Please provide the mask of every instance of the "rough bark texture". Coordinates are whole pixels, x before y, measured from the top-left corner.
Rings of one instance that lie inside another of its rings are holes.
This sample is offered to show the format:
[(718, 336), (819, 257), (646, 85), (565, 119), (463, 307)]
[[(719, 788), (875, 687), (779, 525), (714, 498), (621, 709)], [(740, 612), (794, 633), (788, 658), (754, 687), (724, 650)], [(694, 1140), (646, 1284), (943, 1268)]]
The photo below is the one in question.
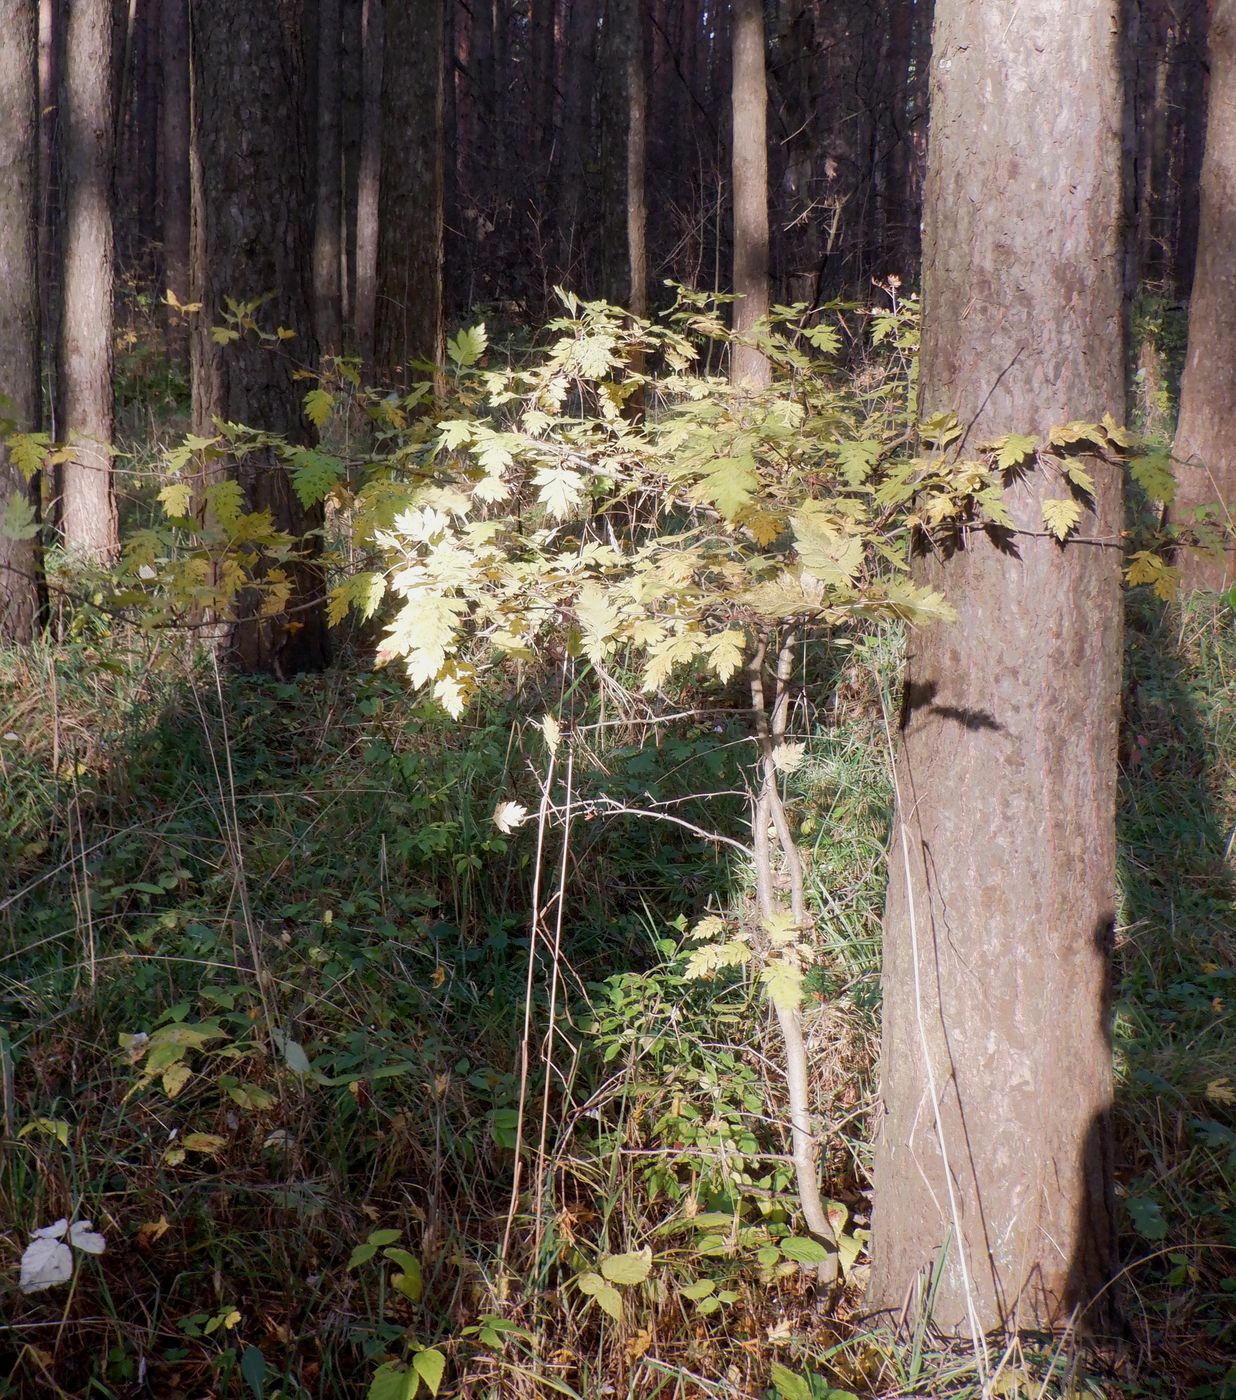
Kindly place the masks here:
[(385, 18), (382, 106), (383, 127), (381, 167), (375, 354), (376, 369), (391, 380), (424, 378), (422, 371), (406, 369), (410, 359), (441, 361), (444, 351), (442, 281), (443, 259), (443, 0), (411, 0), (389, 8)]
[(113, 171), (112, 6), (109, 0), (65, 0), (65, 53), (60, 109), (62, 129), (63, 225), (62, 293), (58, 351), (58, 434), (71, 450), (62, 467), (61, 524), (67, 548), (83, 557), (108, 560), (119, 550), (118, 525), (109, 450), (113, 431), (113, 252), (112, 185)]
[[(190, 271), (190, 189), (189, 166), (190, 113), (188, 0), (162, 0), (161, 62), (162, 66), (162, 157), (161, 161), (163, 253), (165, 290), (170, 291), (182, 305), (189, 301)], [(189, 337), (184, 315), (169, 306), (168, 315), (169, 345), (183, 354)]]
[[(734, 306), (734, 330), (740, 334), (747, 332), (769, 309), (768, 262), (769, 258), (767, 112), (763, 9), (762, 0), (733, 0), (733, 73), (732, 80), (733, 288), (740, 299)], [(770, 378), (767, 359), (756, 347), (735, 345), (732, 350), (731, 377), (734, 383), (766, 384)]]
[[(312, 363), (308, 179), (302, 119), (301, 15), (298, 0), (276, 0), (259, 5), (249, 0), (192, 0), (193, 66), (193, 299), (203, 303), (195, 319), (192, 348), (194, 426), (197, 433), (212, 436), (218, 419), (282, 434), (295, 443), (311, 440), (302, 407), (303, 385), (292, 379), (296, 361)], [(276, 525), (301, 541), (299, 560), (285, 566), (294, 583), (286, 614), (265, 620), (244, 615), (230, 637), (230, 649), (243, 669), (282, 675), (321, 668), (329, 656), (318, 539), (304, 536), (322, 525), (322, 508), (304, 510), (293, 493), (287, 470), (270, 454), (250, 454), (232, 468), (243, 486), (248, 510), (269, 510)], [(248, 334), (226, 346), (214, 344), (209, 329), (222, 321), (225, 296), (246, 302), (271, 293), (257, 314), (268, 330), (283, 325), (297, 332), (296, 339), (277, 348)]]
[[(1178, 524), (1188, 525), (1202, 508), (1216, 524), (1232, 530), (1236, 511), (1236, 0), (1219, 0), (1214, 11), (1210, 39), (1210, 94), (1205, 156), (1201, 184), (1201, 221), (1189, 321), (1189, 348), (1181, 386), (1179, 421), (1174, 447), (1179, 485), (1172, 515)], [(1236, 542), (1222, 553), (1187, 550), (1179, 558), (1183, 583), (1187, 588), (1221, 590), (1236, 584)]]
[(377, 279), (378, 233), (382, 122), (381, 103), (383, 56), (383, 6), (381, 0), (363, 0), (362, 19), (362, 109), (357, 201), (355, 321), (356, 349), (366, 364), (371, 363), (373, 355)]
[[(1089, 1303), (1114, 1274), (1109, 1120), (1113, 1089), (1107, 991), (1115, 899), (1115, 782), (1121, 643), (1119, 471), (1095, 461), (1096, 509), (1083, 512), (1079, 540), (1062, 546), (1042, 536), (1040, 502), (1068, 490), (1039, 469), (1009, 483), (1005, 501), (1019, 529), (996, 539), (973, 531), (964, 549), (930, 552), (919, 564), (920, 578), (945, 592), (960, 616), (911, 637), (896, 767), (899, 796), (885, 924), (883, 1114), (875, 1171), (872, 1307), (899, 1314), (947, 1243), (933, 1321), (947, 1331), (1060, 1323)], [(978, 0), (937, 0), (924, 235), (923, 412), (956, 411), (972, 448), (1008, 431), (1041, 434), (1060, 421), (1122, 415), (1121, 116), (1116, 0), (1024, 0), (1012, 9)], [(1111, 1294), (1085, 1321), (1100, 1322)]]
[[(0, 422), (8, 421), (14, 431), (30, 431), (38, 427), (40, 412), (39, 363), (39, 291), (37, 250), (39, 125), (38, 118), (38, 0), (0, 0), (0, 397)], [(0, 428), (0, 642), (25, 642), (34, 635), (40, 612), (40, 563), (37, 538), (14, 539), (18, 517), (33, 519), (38, 507), (37, 489), (27, 481), (7, 453)], [(2, 526), (6, 517), (12, 522), (9, 533)]]
[(609, 0), (605, 17), (601, 78), (602, 90), (601, 115), (602, 234), (601, 249), (603, 294), (608, 301), (642, 315), (647, 311), (646, 206), (644, 183), (647, 139), (646, 114), (646, 89), (642, 26), (642, 0)]
[(341, 33), (340, 0), (319, 0), (316, 111), (316, 189), (313, 261), (314, 277), (314, 321), (319, 349), (323, 355), (339, 355), (341, 348), (341, 120), (340, 55)]

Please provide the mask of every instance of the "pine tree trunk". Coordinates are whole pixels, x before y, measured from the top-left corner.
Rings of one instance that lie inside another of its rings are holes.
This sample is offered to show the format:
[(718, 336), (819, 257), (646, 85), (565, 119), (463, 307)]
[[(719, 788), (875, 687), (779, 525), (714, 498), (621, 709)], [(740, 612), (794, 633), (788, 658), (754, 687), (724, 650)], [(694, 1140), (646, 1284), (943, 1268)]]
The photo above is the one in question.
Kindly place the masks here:
[[(739, 299), (734, 306), (734, 331), (739, 335), (748, 334), (756, 322), (767, 315), (769, 307), (768, 268), (769, 264), (767, 104), (762, 0), (733, 0), (732, 87), (733, 286)], [(761, 387), (769, 382), (769, 362), (755, 346), (736, 344), (732, 347), (731, 381)]]
[[(1041, 501), (1069, 494), (1059, 478), (1037, 467), (1010, 481), (1004, 497), (1017, 531), (970, 531), (963, 548), (921, 551), (916, 573), (955, 606), (959, 620), (915, 632), (910, 643), (896, 765), (898, 803), (885, 922), (882, 1081), (884, 1112), (876, 1154), (870, 1306), (894, 1314), (923, 1312), (929, 1270), (943, 1260), (930, 1318), (941, 1330), (974, 1334), (1002, 1326), (1057, 1326), (1093, 1302), (1115, 1273), (1111, 1145), (1112, 1065), (1108, 1000), (1109, 950), (1115, 915), (1115, 786), (1121, 655), (1121, 473), (1115, 465), (1086, 462), (1096, 484), (1095, 509), (1083, 511), (1077, 539), (1062, 546), (1043, 536)], [(1012, 10), (980, 0), (937, 0), (924, 238), (923, 414), (954, 411), (968, 432), (958, 451), (972, 450), (1008, 431), (1041, 435), (1059, 422), (1123, 416), (1121, 89), (1115, 0), (1024, 0)], [(1101, 1326), (1112, 1299), (1108, 1292), (1082, 1323)]]
[(383, 133), (381, 169), (375, 363), (379, 372), (393, 381), (422, 378), (425, 372), (406, 368), (412, 359), (440, 362), (444, 355), (442, 284), (443, 248), (443, 0), (409, 0), (409, 4), (389, 8), (385, 22), (382, 104)]
[[(218, 419), (268, 431), (303, 445), (311, 440), (302, 402), (304, 387), (292, 377), (297, 362), (314, 365), (311, 306), (309, 185), (304, 120), (300, 0), (276, 0), (259, 5), (249, 0), (192, 0), (193, 70), (193, 299), (203, 304), (194, 321), (192, 351), (194, 428), (202, 436), (214, 436)], [(240, 479), (248, 511), (269, 510), (275, 525), (298, 540), (299, 555), (284, 567), (293, 582), (285, 613), (260, 619), (247, 599), (227, 645), (242, 669), (282, 676), (319, 669), (328, 661), (323, 576), (317, 560), (322, 508), (303, 509), (293, 492), (288, 472), (272, 453), (251, 453), (240, 462), (219, 465)], [(267, 331), (284, 325), (297, 333), (295, 339), (275, 347), (249, 333), (222, 347), (209, 334), (223, 319), (225, 296), (243, 303), (274, 292), (256, 314)]]
[(110, 451), (113, 433), (113, 234), (112, 185), (114, 172), (113, 49), (113, 8), (110, 0), (65, 0), (66, 31), (61, 96), (63, 207), (62, 252), (62, 292), (58, 352), (58, 433), (70, 452), (62, 467), (61, 524), (67, 549), (84, 558), (106, 562), (119, 551), (118, 526)]
[(356, 244), (363, 99), (363, 0), (343, 0), (342, 13), (340, 121), (342, 198), (340, 217), (341, 264), (340, 281), (341, 316), (345, 342), (355, 347), (356, 278)]
[[(1173, 452), (1177, 462), (1178, 491), (1171, 513), (1176, 523), (1186, 527), (1200, 508), (1221, 528), (1236, 530), (1236, 113), (1236, 0), (1217, 0), (1211, 25), (1209, 114), (1201, 182), (1201, 220), (1189, 321), (1188, 354), (1181, 385), (1179, 422)], [(1179, 562), (1185, 588), (1223, 591), (1236, 583), (1236, 543), (1229, 534), (1228, 548), (1221, 552), (1183, 551)]]
[[(162, 0), (161, 29), (162, 102), (161, 121), (161, 142), (162, 228), (165, 292), (170, 292), (182, 306), (190, 299), (190, 199), (189, 154), (190, 135), (189, 0)], [(188, 346), (188, 326), (183, 314), (169, 305), (167, 313), (168, 346), (183, 356)]]
[(357, 352), (367, 366), (373, 360), (376, 305), (382, 120), (381, 99), (382, 90), (384, 8), (381, 0), (362, 0), (362, 126), (358, 176), (355, 333)]
[(642, 0), (609, 0), (606, 11), (601, 69), (602, 281), (603, 296), (610, 302), (644, 316), (647, 306), (645, 164), (647, 139)]
[(339, 355), (341, 348), (341, 140), (340, 61), (341, 31), (340, 0), (319, 0), (316, 113), (317, 138), (316, 153), (316, 190), (313, 263), (314, 271), (314, 321), (319, 349), (323, 355)]
[(0, 0), (0, 397), (0, 556), (0, 641), (8, 643), (31, 641), (41, 613), (41, 561), (35, 529), (38, 509), (37, 482), (28, 483), (2, 441), (9, 431), (30, 432), (40, 425), (39, 340), (40, 309), (37, 249), (39, 120), (38, 115), (38, 0)]

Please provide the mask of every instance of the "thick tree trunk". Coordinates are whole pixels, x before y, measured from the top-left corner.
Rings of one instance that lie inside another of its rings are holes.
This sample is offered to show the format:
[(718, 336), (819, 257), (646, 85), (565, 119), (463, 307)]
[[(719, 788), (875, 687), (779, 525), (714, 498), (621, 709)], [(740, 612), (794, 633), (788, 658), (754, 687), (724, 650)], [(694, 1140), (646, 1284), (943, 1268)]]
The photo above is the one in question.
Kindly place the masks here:
[[(1236, 177), (1236, 0), (1217, 0), (1211, 25), (1209, 114), (1201, 182), (1201, 218), (1195, 278), (1190, 306), (1188, 354), (1181, 385), (1179, 422), (1173, 451), (1177, 461), (1178, 491), (1172, 510), (1175, 522), (1186, 527), (1202, 509), (1219, 528), (1236, 529)], [(1229, 532), (1227, 548), (1221, 552), (1184, 551), (1179, 561), (1184, 585), (1191, 589), (1224, 590), (1236, 583), (1236, 540)]]
[[(197, 434), (212, 436), (219, 419), (277, 433), (298, 444), (311, 441), (289, 345), (302, 363), (314, 364), (311, 314), (309, 184), (302, 116), (301, 7), (297, 0), (192, 0), (193, 70), (193, 299), (203, 304), (194, 321), (192, 349), (194, 427)], [(269, 510), (275, 525), (298, 540), (299, 556), (283, 566), (293, 585), (285, 613), (259, 619), (246, 599), (229, 647), (242, 668), (282, 676), (321, 668), (328, 659), (323, 576), (317, 561), (322, 508), (303, 509), (293, 491), (288, 473), (272, 453), (253, 453), (231, 466), (244, 489), (247, 510)], [(249, 333), (223, 347), (209, 333), (223, 318), (225, 296), (243, 303), (273, 293), (256, 314), (270, 331), (282, 325), (296, 331), (296, 339), (276, 347)]]
[[(733, 0), (732, 129), (733, 243), (733, 290), (740, 299), (734, 306), (734, 331), (744, 336), (769, 310), (768, 264), (769, 260), (767, 120), (763, 0)], [(736, 344), (732, 347), (731, 378), (735, 384), (745, 382), (758, 387), (769, 383), (768, 360), (756, 346)]]
[[(1067, 545), (1043, 536), (1041, 501), (1070, 494), (1058, 474), (1038, 467), (1012, 476), (1005, 497), (1016, 531), (971, 531), (963, 547), (923, 551), (917, 573), (955, 606), (959, 619), (912, 635), (896, 764), (898, 804), (885, 923), (883, 1103), (875, 1170), (872, 1308), (922, 1311), (930, 1268), (943, 1260), (931, 1318), (938, 1328), (975, 1334), (1000, 1326), (1059, 1325), (1092, 1302), (1114, 1274), (1110, 1124), (1112, 1069), (1108, 1016), (1109, 949), (1115, 913), (1115, 773), (1121, 654), (1121, 477), (1117, 467), (1091, 461), (1096, 501)], [(925, 220), (922, 413), (957, 412), (971, 450), (1009, 431), (1041, 435), (1064, 420), (1121, 417), (1123, 401), (1121, 101), (1117, 0), (1026, 0), (1011, 9), (976, 0), (937, 0)], [(1084, 1321), (1098, 1324), (1112, 1299), (1108, 1293)]]
[(37, 536), (31, 533), (37, 523), (38, 501), (37, 482), (27, 482), (2, 441), (9, 431), (30, 432), (40, 425), (39, 338), (40, 309), (37, 249), (39, 120), (38, 115), (38, 0), (0, 0), (0, 642), (27, 642), (34, 636), (41, 610), (41, 567)]
[[(189, 166), (190, 121), (189, 46), (188, 0), (162, 0), (161, 25), (162, 106), (162, 142), (161, 163), (164, 287), (181, 305), (188, 303), (190, 294), (190, 189)], [(182, 354), (187, 350), (188, 328), (184, 315), (170, 306), (167, 313), (168, 346)]]
[(382, 112), (383, 26), (384, 12), (382, 0), (363, 0), (362, 19), (362, 121), (357, 200), (355, 333), (357, 351), (367, 366), (373, 357), (377, 283), (380, 173), (382, 138)]
[(67, 549), (88, 559), (109, 560), (120, 548), (110, 452), (113, 430), (113, 238), (112, 189), (114, 157), (113, 66), (112, 61), (113, 10), (111, 0), (65, 0), (65, 53), (61, 97), (63, 200), (63, 254), (57, 388), (58, 395), (57, 430), (69, 451), (62, 468), (61, 524)]
[[(385, 24), (382, 105), (383, 129), (381, 170), (375, 363), (379, 372), (393, 380), (409, 377), (408, 362), (414, 359), (440, 362), (444, 354), (442, 282), (443, 252), (443, 0), (411, 0), (388, 11)], [(424, 378), (422, 371), (413, 370), (410, 378)]]
[(316, 111), (317, 138), (314, 243), (314, 323), (320, 352), (324, 355), (339, 355), (341, 348), (341, 211), (342, 203), (340, 63), (341, 27), (340, 0), (319, 0)]

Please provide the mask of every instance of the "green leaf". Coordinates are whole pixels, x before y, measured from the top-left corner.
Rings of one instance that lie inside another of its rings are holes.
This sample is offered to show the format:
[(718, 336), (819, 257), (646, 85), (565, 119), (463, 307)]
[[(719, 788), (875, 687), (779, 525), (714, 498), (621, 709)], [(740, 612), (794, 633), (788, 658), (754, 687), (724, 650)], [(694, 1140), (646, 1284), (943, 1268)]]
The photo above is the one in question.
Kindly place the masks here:
[(238, 521), (244, 506), (244, 497), (242, 487), (238, 481), (228, 479), (215, 482), (206, 487), (205, 498), (208, 511), (224, 529), (231, 529)]
[(473, 327), (461, 329), (456, 335), (448, 340), (446, 346), (448, 358), (460, 369), (472, 367), (481, 359), (488, 346), (487, 331), (483, 322)]
[(7, 500), (3, 514), (0, 518), (0, 534), (10, 540), (18, 541), (32, 539), (38, 535), (40, 528), (30, 499), (22, 492), (14, 492)]
[(1153, 1242), (1163, 1241), (1167, 1236), (1168, 1225), (1158, 1201), (1148, 1196), (1131, 1196), (1126, 1201), (1126, 1207), (1134, 1228), (1144, 1239)]
[(442, 1353), (434, 1349), (426, 1349), (416, 1353), (412, 1360), (412, 1367), (416, 1374), (422, 1379), (433, 1396), (437, 1395), (445, 1371), (446, 1359)]
[(1153, 499), (1165, 504), (1171, 504), (1174, 499), (1177, 487), (1171, 455), (1166, 449), (1133, 458), (1129, 464), (1129, 471), (1135, 482)]
[(35, 433), (13, 433), (5, 441), (10, 459), (17, 467), (26, 481), (30, 481), (41, 469), (51, 444), (48, 433), (39, 432)]
[(622, 1322), (622, 1298), (617, 1290), (597, 1273), (586, 1272), (577, 1276), (575, 1281), (581, 1292), (587, 1296), (594, 1298), (600, 1307), (617, 1322)]
[(760, 979), (774, 1005), (780, 1010), (797, 1010), (802, 1002), (803, 973), (799, 967), (784, 959), (777, 959), (766, 966), (761, 972)]
[(242, 1376), (248, 1385), (256, 1400), (264, 1400), (267, 1371), (267, 1363), (263, 1352), (255, 1346), (246, 1346), (242, 1352), (240, 1367)]
[(330, 418), (335, 402), (334, 396), (329, 392), (319, 387), (311, 390), (305, 395), (304, 402), (306, 415), (315, 428), (322, 430)]
[(617, 1255), (611, 1255), (602, 1260), (600, 1268), (603, 1277), (611, 1282), (627, 1286), (638, 1284), (646, 1280), (651, 1271), (653, 1257), (651, 1248), (646, 1247), (639, 1250)]
[(378, 1246), (369, 1242), (355, 1245), (345, 1269), (350, 1270), (374, 1258), (378, 1251)]
[(835, 449), (838, 468), (849, 485), (857, 487), (867, 481), (874, 466), (881, 454), (881, 444), (876, 440), (845, 441)]
[(315, 448), (303, 448), (295, 451), (291, 458), (294, 469), (292, 476), (293, 488), (302, 506), (307, 509), (323, 501), (345, 476), (344, 464), (339, 458)]
[(716, 1284), (713, 1279), (703, 1279), (680, 1289), (681, 1296), (693, 1301), (700, 1301), (715, 1292)]
[(824, 1263), (829, 1258), (829, 1251), (817, 1240), (807, 1237), (790, 1237), (779, 1242), (781, 1251), (786, 1258), (803, 1265), (814, 1266)]
[(813, 1400), (811, 1388), (806, 1379), (790, 1370), (779, 1362), (773, 1362), (771, 1370), (771, 1380), (780, 1400)]
[(376, 1372), (367, 1394), (367, 1400), (412, 1400), (420, 1386), (420, 1375), (413, 1370), (391, 1363), (383, 1363)]
[(842, 530), (816, 512), (810, 512), (805, 509), (793, 517), (792, 524), (796, 549), (804, 566), (823, 583), (830, 586), (847, 585), (852, 582), (863, 562), (863, 542), (860, 536)]
[(389, 1247), (383, 1250), (384, 1257), (396, 1264), (401, 1271), (392, 1276), (392, 1286), (412, 1302), (419, 1302), (423, 1295), (423, 1276), (419, 1260), (406, 1249)]
[(398, 1229), (382, 1228), (371, 1232), (367, 1238), (367, 1242), (377, 1247), (384, 1247), (393, 1245), (400, 1239), (401, 1233)]

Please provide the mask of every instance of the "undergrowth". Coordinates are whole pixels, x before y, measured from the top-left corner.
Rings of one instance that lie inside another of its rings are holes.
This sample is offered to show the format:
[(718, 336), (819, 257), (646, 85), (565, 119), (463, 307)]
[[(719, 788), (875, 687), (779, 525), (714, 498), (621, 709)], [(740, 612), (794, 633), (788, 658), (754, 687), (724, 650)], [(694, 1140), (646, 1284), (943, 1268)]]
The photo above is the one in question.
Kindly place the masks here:
[[(971, 1394), (977, 1384), (966, 1357), (871, 1333), (861, 1322), (862, 1257), (841, 1297), (825, 1299), (785, 1252), (796, 1231), (775, 1045), (757, 990), (741, 981), (685, 981), (680, 931), (703, 911), (747, 900), (747, 869), (712, 837), (740, 822), (746, 748), (720, 715), (685, 706), (674, 723), (583, 712), (571, 831), (546, 828), (539, 923), (530, 924), (536, 843), (494, 827), (496, 800), (514, 795), (535, 810), (546, 772), (543, 736), (494, 694), (463, 724), (412, 703), (398, 680), (351, 666), (291, 685), (223, 677), (162, 644), (85, 635), (62, 647), (5, 655), (0, 720), (6, 891), (0, 902), (1, 1231), (6, 1251), (0, 1394), (338, 1397), (364, 1394), (378, 1362), (406, 1334), (448, 1358), (444, 1394), (764, 1395), (778, 1365), (809, 1394)], [(1136, 604), (1130, 612), (1121, 843), (1124, 896), (1115, 1028), (1128, 1347), (1105, 1367), (1052, 1353), (1005, 1357), (1006, 1393), (1228, 1397), (1234, 1291), (1231, 834), (1236, 816), (1236, 648), (1230, 616)], [(822, 944), (807, 1015), (827, 1193), (862, 1240), (878, 1019), (878, 933), (890, 802), (881, 721), (898, 668), (899, 640), (889, 631), (832, 656), (795, 721), (810, 746), (791, 795)], [(60, 1217), (94, 1220), (108, 1250), (79, 1269), (69, 1294), (20, 1296), (15, 1265), (31, 1231)], [(616, 1317), (579, 1280), (648, 1249), (656, 1267), (617, 1292)]]

